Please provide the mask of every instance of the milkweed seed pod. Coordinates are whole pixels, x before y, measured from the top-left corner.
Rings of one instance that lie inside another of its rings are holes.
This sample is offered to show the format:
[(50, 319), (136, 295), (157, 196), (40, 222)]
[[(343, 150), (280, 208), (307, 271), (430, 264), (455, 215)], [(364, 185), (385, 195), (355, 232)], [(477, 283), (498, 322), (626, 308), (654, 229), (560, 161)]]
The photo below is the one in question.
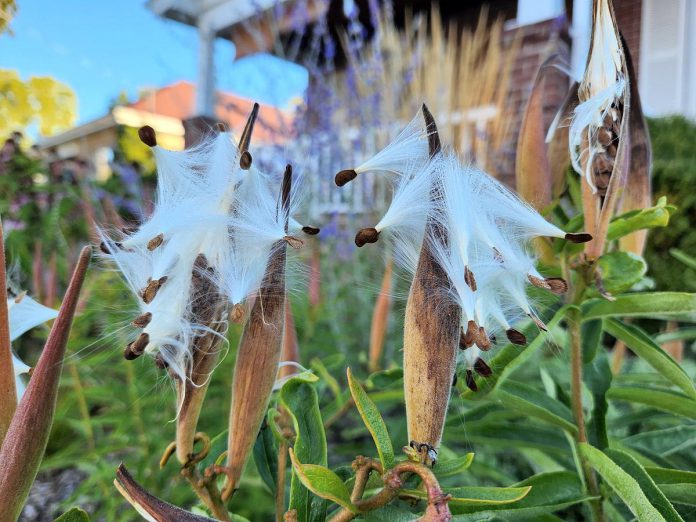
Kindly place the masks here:
[[(485, 353), (492, 350), (499, 336), (514, 344), (526, 344), (525, 336), (512, 326), (518, 319), (529, 318), (542, 330), (546, 329), (527, 296), (527, 286), (532, 285), (557, 294), (565, 292), (568, 286), (562, 279), (545, 277), (537, 271), (530, 243), (538, 236), (548, 236), (580, 243), (592, 239), (587, 233), (569, 234), (544, 219), (536, 210), (494, 179), (478, 169), (461, 164), (452, 153), (441, 150), (433, 118), (424, 106), (425, 129), (418, 129), (412, 121), (408, 128), (415, 137), (409, 142), (419, 144), (410, 156), (401, 151), (392, 158), (389, 154), (391, 144), (378, 154), (382, 163), (371, 160), (371, 170), (385, 170), (395, 175), (395, 189), (389, 208), (374, 229), (393, 244), (396, 259), (402, 267), (414, 274), (407, 304), (404, 334), (404, 379), (406, 408), (410, 445), (423, 463), (434, 464), (442, 435), (452, 385), (458, 363), (466, 367), (466, 385), (475, 391), (477, 387), (474, 374), (487, 378), (494, 371), (485, 361)], [(424, 156), (421, 145), (423, 140), (430, 146)]]
[[(246, 462), (249, 457), (266, 412), (278, 371), (285, 320), (285, 282), (286, 242), (282, 239), (274, 244), (263, 278), (239, 344), (233, 379), (227, 456), (228, 480), (224, 496), (229, 497), (237, 487)], [(288, 216), (292, 171), (288, 165), (283, 179), (279, 209), (279, 219), (288, 227)]]
[(624, 49), (616, 23), (611, 0), (593, 0), (593, 25), (591, 42), (585, 72), (578, 89), (578, 104), (574, 109), (569, 132), (569, 147), (572, 166), (582, 177), (583, 205), (586, 229), (595, 238), (585, 246), (585, 253), (591, 261), (598, 258), (603, 251), (609, 222), (615, 211), (620, 200), (629, 175), (631, 148), (630, 126), (631, 118), (631, 82), (635, 82), (628, 70)]
[(279, 221), (274, 177), (261, 172), (253, 163), (248, 146), (258, 108), (254, 108), (238, 145), (228, 132), (220, 132), (207, 138), (194, 148), (179, 152), (169, 151), (159, 147), (154, 129), (146, 126), (138, 131), (142, 141), (152, 148), (158, 166), (158, 180), (156, 201), (152, 215), (136, 229), (121, 230), (115, 239), (103, 233), (101, 249), (118, 267), (130, 288), (137, 297), (139, 312), (132, 325), (139, 331), (123, 352), (126, 359), (135, 359), (146, 353), (153, 356), (158, 367), (165, 368), (175, 381), (178, 401), (176, 455), (183, 464), (188, 464), (192, 453), (197, 421), (211, 374), (226, 344), (227, 318), (243, 321), (247, 296), (256, 295), (264, 275), (266, 267), (280, 240), (299, 248), (303, 240), (288, 234), (287, 219)]

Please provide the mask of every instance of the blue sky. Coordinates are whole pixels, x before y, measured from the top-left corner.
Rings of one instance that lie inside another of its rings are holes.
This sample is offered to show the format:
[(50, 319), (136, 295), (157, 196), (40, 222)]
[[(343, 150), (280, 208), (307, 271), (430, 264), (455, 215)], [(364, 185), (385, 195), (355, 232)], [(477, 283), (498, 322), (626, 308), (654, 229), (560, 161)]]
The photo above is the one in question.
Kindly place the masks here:
[[(145, 0), (18, 0), (18, 12), (11, 24), (14, 35), (0, 35), (0, 68), (17, 70), (24, 79), (35, 75), (52, 76), (71, 86), (78, 96), (78, 122), (84, 122), (104, 115), (111, 101), (124, 91), (134, 100), (141, 88), (163, 86), (181, 79), (195, 81), (198, 44), (196, 29), (158, 18), (145, 8)], [(216, 48), (216, 69), (219, 88), (267, 103), (283, 106), (293, 97), (301, 94), (306, 84), (306, 72), (300, 67), (268, 55), (259, 55), (234, 61), (234, 46), (219, 39)]]

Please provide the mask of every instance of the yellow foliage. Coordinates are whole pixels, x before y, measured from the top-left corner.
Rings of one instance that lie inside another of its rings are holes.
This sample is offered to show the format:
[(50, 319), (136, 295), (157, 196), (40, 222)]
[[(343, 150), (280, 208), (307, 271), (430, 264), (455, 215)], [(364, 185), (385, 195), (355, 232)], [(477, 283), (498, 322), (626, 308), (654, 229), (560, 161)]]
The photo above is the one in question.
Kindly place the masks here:
[(8, 135), (14, 131), (21, 131), (33, 124), (38, 124), (39, 132), (44, 136), (54, 134), (71, 127), (75, 123), (77, 107), (77, 100), (75, 94), (69, 86), (51, 77), (32, 77), (27, 81), (23, 81), (15, 70), (0, 70), (0, 138)]

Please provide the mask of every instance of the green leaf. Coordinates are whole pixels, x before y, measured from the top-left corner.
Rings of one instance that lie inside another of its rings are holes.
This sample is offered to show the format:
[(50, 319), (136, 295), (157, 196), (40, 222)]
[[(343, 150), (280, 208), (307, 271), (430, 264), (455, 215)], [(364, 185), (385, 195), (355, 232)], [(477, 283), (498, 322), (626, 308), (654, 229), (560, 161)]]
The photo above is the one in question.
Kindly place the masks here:
[(676, 248), (673, 248), (668, 251), (673, 257), (681, 262), (686, 266), (693, 269), (696, 269), (696, 258), (695, 258)]
[(362, 419), (371, 434), (377, 449), (381, 463), (385, 471), (392, 468), (394, 464), (394, 451), (386, 425), (379, 411), (372, 400), (370, 399), (360, 383), (353, 375), (349, 367), (347, 369), (347, 376), (351, 394)]
[(544, 393), (530, 386), (514, 382), (507, 382), (496, 389), (492, 396), (496, 400), (520, 415), (534, 417), (553, 425), (557, 426), (573, 435), (577, 435), (577, 427), (573, 424), (571, 411), (563, 404)]
[(642, 292), (615, 296), (615, 301), (609, 301), (603, 298), (591, 299), (582, 304), (583, 321), (605, 317), (645, 317), (653, 319), (658, 318), (671, 318), (677, 320), (692, 321), (696, 320), (696, 294), (680, 292)]
[(650, 502), (646, 497), (637, 481), (622, 469), (600, 450), (585, 443), (578, 443), (579, 451), (592, 467), (601, 475), (604, 480), (622, 500), (635, 516), (641, 521), (664, 522), (664, 518)]
[(636, 480), (643, 492), (651, 503), (661, 514), (668, 522), (684, 522), (682, 518), (645, 470), (635, 458), (623, 451), (610, 449), (605, 451), (606, 455), (622, 468), (627, 473)]
[(696, 401), (687, 397), (672, 391), (653, 388), (625, 386), (616, 386), (609, 389), (606, 396), (610, 399), (644, 404), (660, 410), (696, 420)]
[[(544, 426), (519, 423), (482, 421), (468, 424), (466, 433), (462, 433), (462, 443), (482, 444), (504, 448), (525, 447), (566, 455), (569, 451), (567, 439), (558, 430)], [(449, 439), (456, 438), (450, 434)]]
[(306, 488), (322, 498), (329, 500), (355, 513), (359, 512), (350, 499), (350, 492), (344, 483), (338, 475), (326, 467), (320, 465), (308, 464), (303, 464), (299, 462), (292, 449), (289, 450), (293, 469)]
[(264, 421), (257, 437), (253, 450), (253, 459), (262, 480), (268, 487), (271, 493), (275, 496), (277, 473), (277, 467), (278, 449), (275, 443), (275, 438), (272, 430), (267, 421)]
[[(526, 497), (532, 488), (531, 486), (517, 487), (472, 487), (446, 488), (445, 493), (452, 495), (448, 503), (451, 506), (484, 506), (508, 504), (516, 502)], [(427, 499), (428, 497), (426, 492), (422, 490), (404, 490), (399, 491), (401, 495), (421, 499)]]
[(367, 512), (361, 515), (362, 519), (366, 522), (382, 522), (386, 521), (393, 522), (413, 522), (420, 520), (420, 516), (392, 505), (386, 505), (378, 509)]
[(646, 471), (650, 476), (658, 485), (671, 484), (679, 484), (683, 483), (696, 485), (696, 472), (687, 471), (658, 467), (645, 467)]
[[(622, 293), (631, 289), (645, 274), (647, 270), (647, 265), (642, 257), (630, 252), (616, 251), (607, 253), (601, 256), (598, 261), (598, 267), (604, 290), (612, 294)], [(592, 295), (597, 296), (599, 292), (595, 291)]]
[(432, 470), (438, 479), (457, 475), (469, 468), (474, 459), (474, 453), (468, 453), (464, 456), (455, 458), (442, 461), (438, 459), (437, 466)]
[(637, 450), (649, 456), (653, 456), (668, 457), (678, 452), (688, 450), (696, 445), (696, 425), (692, 424), (681, 425), (668, 428), (644, 432), (624, 438), (621, 442), (626, 446)]
[(588, 424), (588, 432), (591, 442), (602, 450), (608, 446), (608, 440), (606, 422), (606, 416), (608, 408), (608, 403), (606, 398), (606, 394), (611, 385), (612, 379), (612, 374), (607, 357), (606, 353), (602, 352), (589, 364), (585, 364), (583, 368), (584, 381), (593, 396), (593, 409), (591, 418)]
[[(468, 505), (450, 504), (452, 514), (469, 514), (469, 517), (454, 517), (454, 520), (485, 520), (500, 519), (513, 521), (526, 520), (538, 520), (545, 515), (568, 507), (589, 500), (582, 490), (582, 484), (576, 473), (563, 471), (538, 474), (512, 486), (515, 489), (531, 487), (528, 493), (522, 498), (514, 503), (502, 504), (472, 504)], [(452, 491), (456, 491), (461, 488), (456, 488)]]
[(629, 348), (673, 384), (679, 387), (689, 397), (696, 399), (696, 389), (691, 379), (677, 362), (671, 357), (644, 332), (638, 327), (631, 325), (627, 325), (615, 319), (607, 319), (605, 323), (605, 328), (608, 333), (624, 342)]
[(666, 197), (660, 197), (655, 206), (635, 211), (628, 212), (615, 218), (610, 224), (608, 230), (607, 239), (611, 241), (620, 238), (637, 230), (647, 229), (667, 226), (670, 217), (670, 213), (676, 211), (675, 207), (666, 204)]
[[(525, 346), (519, 346), (508, 344), (499, 349), (491, 359), (488, 364), (497, 370), (489, 377), (485, 378), (477, 376), (476, 381), (479, 391), (475, 393), (468, 389), (462, 393), (462, 397), (473, 400), (481, 400), (500, 382), (504, 381), (518, 368), (522, 366), (547, 342), (549, 338), (547, 332), (540, 332), (534, 339)], [(566, 314), (570, 306), (563, 306), (557, 311), (553, 317), (547, 324), (548, 329), (551, 330), (557, 326)]]
[(75, 507), (69, 510), (53, 521), (56, 522), (88, 522), (89, 518), (88, 514), (83, 510), (79, 508)]
[(603, 321), (600, 319), (588, 321), (581, 324), (581, 344), (583, 359), (583, 363), (587, 364), (592, 362), (596, 356), (599, 347), (601, 343), (603, 328)]
[[(292, 419), (296, 436), (293, 451), (299, 461), (308, 464), (327, 465), (327, 447), (324, 429), (319, 407), (317, 394), (314, 385), (318, 380), (314, 375), (305, 372), (288, 380), (281, 389), (279, 397), (281, 403), (289, 413)], [(290, 502), (289, 509), (296, 509), (298, 522), (323, 522), (326, 517), (326, 501), (311, 494), (297, 475), (293, 472), (290, 490)]]
[(667, 484), (659, 486), (661, 490), (670, 501), (674, 503), (687, 505), (696, 506), (696, 487), (692, 484)]

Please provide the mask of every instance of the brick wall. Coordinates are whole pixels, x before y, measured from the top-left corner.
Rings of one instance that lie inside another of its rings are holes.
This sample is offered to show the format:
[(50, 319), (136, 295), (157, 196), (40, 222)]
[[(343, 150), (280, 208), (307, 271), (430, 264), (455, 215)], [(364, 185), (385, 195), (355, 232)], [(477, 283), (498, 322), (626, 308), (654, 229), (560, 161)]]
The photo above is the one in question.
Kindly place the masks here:
[[(568, 23), (560, 18), (507, 30), (504, 37), (507, 44), (517, 37), (521, 39), (518, 57), (512, 69), (510, 90), (506, 112), (510, 120), (510, 136), (500, 152), (495, 170), (505, 184), (514, 185), (514, 169), (518, 134), (524, 112), (539, 65), (551, 54), (558, 53), (564, 61), (569, 61), (570, 40), (568, 34)], [(544, 83), (544, 109), (545, 123), (547, 128), (568, 93), (569, 79), (559, 71), (551, 71)]]
[(641, 28), (642, 0), (614, 0), (613, 3), (618, 26), (626, 41), (631, 54), (637, 76), (639, 73), (639, 60)]

